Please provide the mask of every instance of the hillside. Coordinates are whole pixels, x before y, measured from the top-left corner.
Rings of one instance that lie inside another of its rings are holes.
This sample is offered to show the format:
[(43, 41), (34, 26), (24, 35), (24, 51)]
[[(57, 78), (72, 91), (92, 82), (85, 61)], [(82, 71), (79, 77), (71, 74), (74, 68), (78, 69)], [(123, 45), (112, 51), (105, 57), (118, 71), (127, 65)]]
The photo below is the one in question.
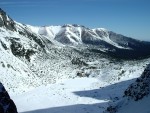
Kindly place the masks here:
[(122, 94), (127, 87), (139, 77), (149, 62), (150, 48), (150, 42), (146, 42), (127, 37), (102, 28), (91, 29), (81, 25), (72, 24), (74, 25), (67, 24), (60, 26), (48, 26), (40, 27), (22, 24), (13, 20), (0, 8), (0, 82), (3, 83), (6, 89), (15, 102), (19, 112), (36, 113), (45, 113), (50, 111), (56, 113), (62, 112), (67, 113), (76, 113), (82, 111), (82, 113), (93, 112), (91, 113), (103, 112), (109, 105), (109, 104), (122, 98)]

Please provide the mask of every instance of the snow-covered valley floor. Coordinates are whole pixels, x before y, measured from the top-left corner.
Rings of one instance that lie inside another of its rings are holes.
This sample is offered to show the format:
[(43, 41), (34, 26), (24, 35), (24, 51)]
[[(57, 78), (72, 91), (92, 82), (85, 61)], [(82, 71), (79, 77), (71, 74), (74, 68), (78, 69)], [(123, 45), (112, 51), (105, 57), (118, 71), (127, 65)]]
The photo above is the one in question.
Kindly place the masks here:
[(127, 88), (130, 83), (134, 81), (134, 79), (128, 81), (124, 81), (117, 83), (113, 84), (109, 84), (105, 82), (103, 82), (95, 78), (77, 78), (73, 79), (63, 80), (53, 84), (51, 84), (46, 86), (42, 86), (33, 90), (19, 95), (15, 95), (11, 94), (12, 99), (13, 99), (16, 104), (19, 113), (102, 113), (107, 107), (111, 102), (116, 101), (123, 95), (123, 91)]

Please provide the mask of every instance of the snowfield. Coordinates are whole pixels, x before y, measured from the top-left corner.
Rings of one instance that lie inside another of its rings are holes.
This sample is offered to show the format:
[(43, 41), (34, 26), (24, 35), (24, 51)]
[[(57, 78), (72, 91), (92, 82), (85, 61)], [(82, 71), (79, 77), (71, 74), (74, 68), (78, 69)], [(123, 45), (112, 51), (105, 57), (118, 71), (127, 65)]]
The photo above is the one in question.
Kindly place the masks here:
[(100, 81), (94, 78), (77, 78), (73, 79), (63, 80), (55, 84), (53, 84), (45, 86), (40, 86), (40, 87), (20, 95), (11, 95), (12, 98), (16, 104), (16, 105), (18, 109), (19, 113), (101, 113), (108, 107), (109, 103), (118, 99), (121, 97), (123, 92), (133, 80), (132, 81), (124, 82), (108, 85), (108, 83)]

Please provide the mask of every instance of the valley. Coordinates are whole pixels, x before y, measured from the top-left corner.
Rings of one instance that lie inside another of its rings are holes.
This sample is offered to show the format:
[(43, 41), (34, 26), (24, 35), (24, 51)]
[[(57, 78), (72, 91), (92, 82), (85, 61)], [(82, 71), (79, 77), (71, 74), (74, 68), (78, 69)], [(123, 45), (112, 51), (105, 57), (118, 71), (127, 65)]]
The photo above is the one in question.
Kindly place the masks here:
[(14, 101), (17, 107), (19, 113), (69, 113), (104, 113), (111, 104), (119, 102), (123, 97), (125, 91), (131, 83), (135, 82), (138, 77), (140, 77), (146, 67), (149, 63), (150, 57), (150, 42), (142, 41), (127, 37), (102, 28), (91, 29), (81, 25), (72, 24), (67, 24), (60, 26), (46, 26), (40, 27), (22, 24), (17, 22), (12, 19), (0, 8), (0, 81), (5, 87), (11, 97)]

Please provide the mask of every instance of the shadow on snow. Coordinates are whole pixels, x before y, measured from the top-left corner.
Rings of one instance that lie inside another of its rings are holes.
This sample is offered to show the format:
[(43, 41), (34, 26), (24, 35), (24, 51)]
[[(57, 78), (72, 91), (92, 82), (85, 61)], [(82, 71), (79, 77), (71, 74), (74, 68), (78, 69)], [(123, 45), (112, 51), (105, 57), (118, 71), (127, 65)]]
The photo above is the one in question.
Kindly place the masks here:
[(74, 105), (64, 106), (49, 108), (42, 109), (30, 111), (22, 112), (23, 113), (101, 113), (106, 109), (109, 104), (109, 102), (116, 101), (123, 96), (123, 93), (126, 88), (132, 83), (134, 83), (132, 82), (136, 80), (135, 79), (131, 79), (133, 80), (124, 81), (114, 84), (108, 85), (110, 86), (103, 87), (99, 89), (89, 90), (73, 92), (75, 94), (81, 97), (85, 97), (92, 98), (100, 100), (105, 100), (105, 102), (103, 101), (102, 103), (90, 104), (91, 103), (87, 104), (80, 104)]

